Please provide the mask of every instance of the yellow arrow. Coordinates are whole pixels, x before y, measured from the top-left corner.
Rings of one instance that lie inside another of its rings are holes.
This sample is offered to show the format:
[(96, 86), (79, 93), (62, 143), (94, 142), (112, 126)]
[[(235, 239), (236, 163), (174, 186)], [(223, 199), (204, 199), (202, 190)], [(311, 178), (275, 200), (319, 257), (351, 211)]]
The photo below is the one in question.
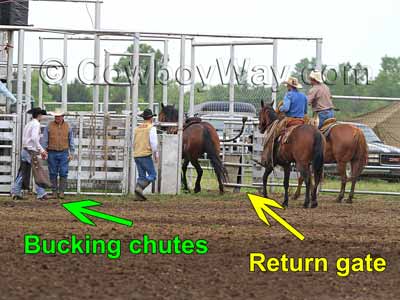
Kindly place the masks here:
[(252, 194), (248, 194), (248, 197), (252, 204), (259, 218), (265, 223), (269, 226), (271, 226), (265, 215), (266, 212), (268, 214), (279, 223), (300, 240), (304, 240), (304, 235), (303, 235), (271, 209), (270, 207), (275, 207), (280, 209), (284, 209), (281, 205), (274, 200), (266, 198)]

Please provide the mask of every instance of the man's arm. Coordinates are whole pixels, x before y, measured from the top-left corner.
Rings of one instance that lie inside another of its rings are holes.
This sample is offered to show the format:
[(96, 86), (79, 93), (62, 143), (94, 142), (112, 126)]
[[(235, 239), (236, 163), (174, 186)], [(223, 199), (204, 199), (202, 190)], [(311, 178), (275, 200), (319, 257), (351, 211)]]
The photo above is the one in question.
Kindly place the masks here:
[(288, 112), (290, 108), (291, 103), (291, 99), (289, 93), (286, 93), (285, 98), (284, 96), (283, 105), (279, 108), (280, 112)]
[(155, 127), (152, 127), (150, 131), (149, 140), (150, 138), (150, 145), (156, 162), (158, 162), (158, 141), (157, 132)]
[(32, 136), (32, 140), (34, 141), (35, 148), (38, 149), (41, 154), (46, 153), (45, 149), (42, 146), (40, 142), (40, 123), (32, 128), (32, 133), (31, 131)]
[(316, 89), (314, 87), (310, 89), (307, 96), (308, 102), (309, 104), (313, 105), (314, 101), (315, 103), (317, 93)]
[(0, 94), (2, 94), (6, 97), (11, 99), (14, 104), (15, 102), (16, 104), (17, 100), (11, 92), (7, 89), (6, 85), (4, 85), (1, 81), (0, 83)]

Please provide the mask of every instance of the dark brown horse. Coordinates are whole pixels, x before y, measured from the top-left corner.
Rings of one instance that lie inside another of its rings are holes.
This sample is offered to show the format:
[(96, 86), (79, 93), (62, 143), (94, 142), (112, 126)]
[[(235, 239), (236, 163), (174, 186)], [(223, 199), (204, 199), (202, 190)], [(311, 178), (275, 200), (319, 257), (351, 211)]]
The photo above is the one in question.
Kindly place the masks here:
[[(285, 192), (283, 206), (288, 206), (288, 194), (291, 163), (295, 161), (296, 168), (304, 178), (306, 186), (306, 190), (304, 207), (308, 208), (310, 204), (310, 196), (311, 178), (310, 165), (311, 163), (314, 174), (315, 185), (311, 194), (311, 207), (314, 208), (318, 206), (317, 197), (317, 189), (321, 179), (323, 171), (324, 152), (325, 144), (324, 138), (321, 133), (317, 129), (310, 125), (300, 125), (294, 129), (288, 138), (287, 142), (282, 144), (275, 138), (274, 154), (272, 154), (273, 160), (261, 161), (265, 169), (263, 177), (263, 194), (267, 197), (267, 180), (275, 165), (279, 165), (283, 167), (284, 171), (284, 186)], [(269, 131), (276, 120), (278, 120), (278, 116), (272, 106), (273, 103), (265, 105), (261, 100), (261, 110), (259, 114), (259, 130), (261, 134)]]
[[(208, 122), (201, 121), (201, 119), (192, 118), (187, 120), (183, 132), (183, 145), (182, 154), (183, 158), (182, 171), (182, 184), (184, 190), (189, 191), (188, 185), (187, 184), (186, 173), (189, 162), (193, 165), (197, 173), (197, 177), (195, 185), (194, 192), (197, 193), (201, 191), (201, 180), (203, 171), (198, 160), (205, 154), (210, 161), (218, 179), (220, 193), (224, 193), (224, 187), (223, 183), (228, 181), (228, 174), (220, 158), (220, 142), (219, 137), (214, 127)], [(178, 110), (172, 105), (162, 106), (162, 109), (158, 118), (160, 122), (178, 122)], [(243, 126), (239, 134), (234, 138), (222, 142), (228, 142), (237, 139), (243, 132), (246, 119), (243, 119)], [(170, 127), (165, 130), (169, 133), (176, 133), (178, 128)]]
[[(324, 163), (337, 163), (337, 169), (338, 173), (341, 178), (341, 189), (336, 202), (341, 202), (344, 197), (347, 179), (346, 172), (346, 166), (350, 161), (351, 169), (351, 190), (349, 194), (349, 198), (345, 201), (351, 204), (354, 194), (355, 184), (363, 169), (367, 163), (368, 157), (368, 148), (365, 137), (362, 130), (350, 124), (336, 124), (331, 130), (326, 140), (326, 146), (324, 156)], [(303, 181), (300, 176), (298, 186), (293, 198), (295, 199), (299, 197), (301, 189), (301, 185)]]

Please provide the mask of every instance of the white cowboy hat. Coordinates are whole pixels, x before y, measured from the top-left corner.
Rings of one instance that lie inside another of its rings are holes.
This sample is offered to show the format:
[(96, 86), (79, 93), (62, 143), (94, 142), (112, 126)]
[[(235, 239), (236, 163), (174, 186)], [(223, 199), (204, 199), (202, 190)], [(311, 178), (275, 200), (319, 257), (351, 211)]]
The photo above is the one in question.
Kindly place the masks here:
[(64, 116), (65, 114), (65, 112), (60, 108), (56, 108), (55, 111), (50, 113), (50, 115), (54, 116), (55, 117), (60, 116)]
[(288, 77), (288, 79), (282, 83), (288, 85), (289, 85), (298, 89), (302, 88), (302, 86), (299, 82), (297, 78), (293, 77)]
[(318, 82), (321, 83), (323, 82), (322, 75), (320, 71), (311, 71), (311, 72), (309, 76), (310, 79), (313, 79)]

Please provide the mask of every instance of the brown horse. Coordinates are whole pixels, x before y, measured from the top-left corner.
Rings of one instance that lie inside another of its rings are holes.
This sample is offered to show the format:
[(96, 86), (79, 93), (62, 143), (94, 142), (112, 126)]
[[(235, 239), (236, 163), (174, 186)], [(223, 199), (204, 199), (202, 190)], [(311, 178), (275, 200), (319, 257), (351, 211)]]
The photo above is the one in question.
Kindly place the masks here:
[[(317, 189), (322, 176), (323, 168), (325, 142), (323, 136), (317, 129), (310, 125), (300, 125), (294, 129), (288, 138), (287, 142), (282, 144), (275, 138), (274, 154), (272, 154), (273, 160), (268, 162), (264, 161), (261, 162), (265, 168), (263, 179), (263, 194), (267, 197), (267, 180), (275, 165), (279, 165), (283, 167), (284, 171), (284, 186), (285, 192), (283, 206), (288, 206), (288, 194), (291, 163), (295, 162), (297, 169), (304, 178), (306, 186), (306, 190), (304, 208), (308, 208), (310, 204), (310, 195), (311, 179), (310, 164), (312, 165), (314, 176), (315, 185), (311, 195), (311, 207), (314, 208), (318, 206), (317, 197)], [(259, 130), (262, 134), (271, 130), (271, 126), (278, 120), (278, 116), (272, 106), (273, 103), (265, 105), (261, 100), (261, 110), (259, 114)]]
[[(202, 121), (198, 118), (189, 118), (186, 123), (183, 132), (183, 144), (182, 155), (184, 160), (182, 166), (182, 183), (184, 191), (190, 191), (187, 184), (186, 173), (189, 162), (195, 167), (197, 173), (197, 177), (195, 185), (194, 192), (197, 193), (201, 191), (201, 180), (203, 171), (198, 160), (205, 154), (210, 161), (218, 179), (220, 193), (224, 193), (224, 187), (223, 183), (227, 182), (228, 176), (227, 172), (220, 158), (220, 142), (219, 137), (215, 129), (210, 123)], [(178, 122), (178, 110), (172, 105), (162, 106), (162, 109), (158, 118), (160, 122)], [(234, 138), (222, 142), (228, 142), (237, 139), (243, 132), (246, 119), (243, 119), (243, 126), (239, 134)], [(170, 127), (165, 130), (169, 133), (177, 133), (177, 127)], [(194, 120), (194, 122), (190, 122), (190, 120)]]
[[(356, 182), (363, 169), (367, 163), (368, 157), (368, 148), (365, 137), (362, 130), (350, 124), (336, 124), (331, 130), (326, 140), (326, 146), (324, 156), (324, 163), (337, 163), (337, 167), (338, 173), (341, 178), (341, 189), (336, 202), (341, 202), (344, 197), (347, 179), (346, 172), (346, 166), (348, 162), (350, 162), (351, 168), (351, 190), (349, 194), (349, 198), (345, 202), (351, 203), (354, 195), (354, 191)], [(293, 197), (295, 200), (299, 197), (303, 180), (300, 176), (297, 189)]]

